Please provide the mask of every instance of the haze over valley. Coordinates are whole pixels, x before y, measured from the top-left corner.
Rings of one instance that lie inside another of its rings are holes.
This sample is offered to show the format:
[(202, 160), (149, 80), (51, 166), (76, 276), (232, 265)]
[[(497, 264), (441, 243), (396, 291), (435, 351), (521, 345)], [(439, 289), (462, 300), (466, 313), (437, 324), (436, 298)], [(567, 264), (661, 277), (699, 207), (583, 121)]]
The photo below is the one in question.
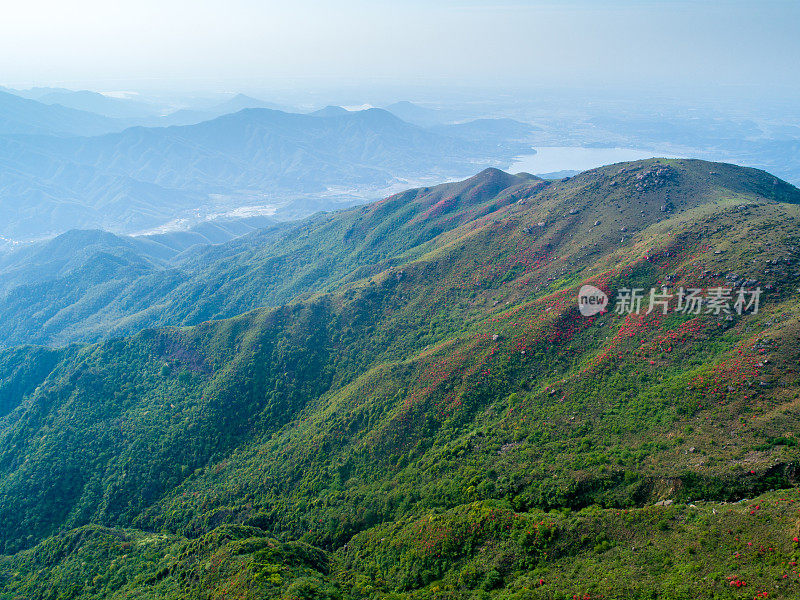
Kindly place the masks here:
[(0, 600), (794, 600), (800, 597), (800, 6), (792, 0), (440, 0), (262, 0), (31, 0), (6, 5), (0, 23)]
[[(485, 93), (473, 97), (423, 92), (420, 104), (401, 99), (378, 108), (347, 109), (332, 104), (313, 109), (291, 106), (303, 97), (279, 92), (281, 104), (238, 93), (173, 98), (170, 104), (141, 94), (121, 95), (55, 88), (7, 89), (0, 93), (0, 238), (5, 251), (21, 243), (51, 238), (72, 229), (101, 229), (120, 234), (141, 234), (188, 230), (203, 223), (225, 223), (255, 216), (284, 221), (371, 201), (412, 186), (464, 178), (487, 166), (557, 177), (613, 162), (656, 156), (724, 160), (767, 169), (793, 182), (800, 181), (797, 147), (800, 139), (792, 111), (778, 111), (768, 120), (755, 115), (761, 104), (746, 104), (751, 113), (725, 115), (724, 109), (687, 105), (685, 101), (655, 102), (642, 98), (633, 114), (628, 104), (604, 93), (588, 108), (582, 108), (585, 99), (580, 90), (549, 90), (540, 101), (535, 90), (523, 93), (512, 104), (503, 99), (488, 100)], [(175, 101), (187, 107), (175, 109)]]

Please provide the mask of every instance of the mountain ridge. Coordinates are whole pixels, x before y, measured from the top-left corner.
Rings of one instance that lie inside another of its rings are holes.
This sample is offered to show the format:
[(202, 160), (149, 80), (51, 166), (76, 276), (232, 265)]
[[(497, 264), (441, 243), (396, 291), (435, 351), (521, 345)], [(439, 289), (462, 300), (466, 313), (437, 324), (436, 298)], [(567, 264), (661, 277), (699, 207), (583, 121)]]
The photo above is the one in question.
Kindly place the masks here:
[[(578, 592), (620, 598), (729, 593), (728, 571), (755, 589), (774, 589), (790, 598), (798, 582), (782, 580), (796, 550), (795, 480), (800, 458), (791, 428), (798, 421), (800, 316), (796, 303), (800, 190), (761, 171), (704, 161), (655, 159), (605, 166), (559, 182), (486, 170), (465, 181), (403, 192), (368, 206), (311, 219), (286, 230), (267, 229), (193, 257), (205, 271), (217, 260), (231, 268), (200, 284), (205, 297), (227, 298), (249, 280), (246, 296), (284, 273), (299, 273), (301, 285), (285, 291), (289, 300), (194, 326), (146, 329), (130, 337), (52, 351), (16, 349), (0, 351), (0, 365), (30, 364), (29, 370), (9, 371), (0, 388), (26, 391), (0, 397), (10, 410), (0, 421), (0, 521), (7, 558), (0, 560), (2, 584), (16, 591), (48, 586), (56, 576), (73, 582), (75, 593), (201, 595), (203, 589), (272, 597), (326, 593), (330, 598), (393, 594), (403, 597), (468, 596), (479, 589), (493, 597), (557, 597)], [(586, 282), (614, 293), (624, 288), (733, 286), (751, 279), (765, 289), (758, 314), (605, 314), (584, 318), (577, 309), (577, 290)], [(127, 551), (137, 557), (115, 584), (104, 576), (103, 547), (117, 559)], [(612, 572), (632, 582), (624, 590), (602, 573)], [(775, 560), (760, 560), (758, 545), (773, 548)], [(654, 561), (664, 566), (657, 574), (641, 571)]]
[[(228, 317), (261, 305), (277, 305), (316, 287), (351, 281), (374, 270), (391, 265), (422, 252), (433, 238), (509, 205), (557, 190), (579, 198), (583, 193), (619, 194), (612, 170), (632, 168), (637, 174), (658, 163), (645, 161), (596, 169), (562, 182), (546, 182), (527, 173), (515, 176), (491, 168), (463, 181), (406, 191), (365, 207), (330, 216), (322, 215), (294, 224), (276, 225), (223, 245), (197, 249), (164, 268), (149, 268), (146, 275), (87, 284), (77, 273), (55, 281), (16, 287), (14, 294), (0, 301), (0, 313), (9, 322), (20, 325), (6, 330), (3, 343), (68, 343), (72, 341), (92, 341), (108, 336), (134, 332), (139, 327), (161, 324), (195, 324), (204, 319)], [(582, 205), (565, 205), (559, 214), (584, 221), (581, 230), (586, 237), (587, 253), (595, 243), (607, 248), (615, 247), (626, 228), (629, 236), (640, 227), (669, 217), (667, 210), (688, 210), (717, 191), (714, 179), (725, 180), (729, 194), (755, 190), (763, 197), (798, 202), (796, 189), (763, 172), (711, 163), (680, 161), (671, 164), (691, 166), (684, 174), (674, 170), (636, 180), (629, 172), (621, 175), (632, 180), (626, 186), (631, 194), (656, 193), (682, 176), (690, 187), (696, 178), (704, 179), (704, 195), (682, 200), (660, 196), (647, 206), (647, 214), (622, 218), (620, 209), (609, 203), (595, 219), (568, 212)], [(65, 323), (46, 325), (54, 315), (67, 311), (72, 329), (84, 319), (96, 319), (95, 309), (75, 311), (79, 306), (95, 306), (87, 301), (104, 288), (103, 329), (86, 328), (86, 338), (72, 333), (63, 339)], [(148, 306), (153, 301), (150, 290), (159, 289), (159, 317)], [(532, 235), (542, 228), (536, 223), (552, 221), (552, 217), (544, 214), (528, 227)], [(0, 268), (0, 288), (8, 288), (9, 275)], [(220, 288), (211, 282), (218, 277), (227, 283)], [(25, 332), (38, 332), (39, 337), (19, 337)], [(328, 259), (321, 260), (318, 251), (324, 248)], [(598, 219), (604, 222), (595, 229), (591, 224)], [(130, 256), (136, 263), (147, 257)], [(313, 231), (313, 242), (307, 237)]]

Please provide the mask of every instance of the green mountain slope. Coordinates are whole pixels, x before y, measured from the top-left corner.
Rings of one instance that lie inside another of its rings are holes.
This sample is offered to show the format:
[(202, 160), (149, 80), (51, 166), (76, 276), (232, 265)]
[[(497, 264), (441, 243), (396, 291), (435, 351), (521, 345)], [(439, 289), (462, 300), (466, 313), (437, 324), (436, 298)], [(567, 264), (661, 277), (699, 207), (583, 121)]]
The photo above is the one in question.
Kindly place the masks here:
[[(466, 181), (401, 193), (374, 207), (340, 212), (335, 218), (327, 214), (294, 224), (280, 224), (230, 243), (184, 254), (157, 271), (126, 270), (122, 275), (114, 258), (117, 247), (130, 242), (116, 242), (103, 249), (92, 245), (74, 250), (88, 256), (90, 247), (99, 265), (87, 276), (84, 262), (55, 276), (10, 280), (9, 270), (0, 263), (0, 286), (6, 293), (0, 300), (0, 318), (9, 325), (0, 332), (0, 345), (64, 344), (76, 341), (96, 341), (105, 337), (133, 334), (144, 327), (163, 325), (192, 325), (210, 319), (226, 318), (260, 306), (278, 306), (302, 294), (362, 278), (408, 260), (429, 249), (428, 243), (440, 234), (527, 196), (532, 204), (551, 197), (559, 199), (548, 210), (568, 213), (586, 185), (580, 178), (548, 184), (530, 176), (513, 177), (491, 169)], [(631, 208), (640, 180), (622, 188), (600, 170), (593, 172), (591, 186), (598, 193), (622, 198), (621, 204), (598, 204), (591, 216), (567, 215), (578, 222), (572, 236), (584, 236), (583, 248), (573, 260), (579, 262), (617, 246), (625, 226), (631, 233), (664, 218), (667, 201), (675, 209), (689, 208), (714, 196), (718, 187), (747, 186), (740, 178), (751, 171), (738, 170), (735, 177), (721, 171), (709, 176), (708, 168), (699, 182), (692, 179), (698, 174), (680, 173), (681, 179), (668, 184), (686, 198), (680, 200), (655, 193), (644, 210)], [(759, 191), (771, 198), (773, 177), (764, 177)], [(27, 274), (28, 257), (11, 256), (10, 265), (22, 264)], [(126, 256), (128, 262), (149, 261), (147, 254)], [(534, 234), (539, 228), (534, 220), (529, 226)], [(62, 259), (53, 251), (54, 262)], [(543, 210), (541, 219), (550, 215)]]
[[(0, 333), (0, 343), (7, 346), (29, 343), (62, 344), (133, 333), (145, 327), (157, 325), (192, 325), (209, 319), (230, 317), (260, 306), (278, 306), (300, 295), (380, 272), (392, 264), (399, 264), (425, 251), (427, 243), (441, 233), (479, 215), (487, 214), (544, 184), (531, 176), (511, 176), (496, 170), (488, 170), (463, 182), (410, 191), (394, 196), (378, 210), (356, 209), (332, 215), (323, 215), (295, 224), (278, 224), (232, 242), (176, 256), (162, 235), (145, 239), (168, 246), (159, 250), (137, 238), (132, 240), (106, 234), (70, 232), (50, 242), (18, 251), (0, 262), (0, 314), (7, 325)], [(83, 260), (66, 262), (63, 247)], [(436, 205), (453, 205), (435, 215), (427, 213)], [(144, 265), (148, 268), (120, 268), (122, 263)], [(457, 209), (465, 202), (469, 210)]]
[[(262, 246), (249, 240), (211, 250), (208, 274), (228, 272), (205, 291), (221, 299), (261, 288), (275, 298), (305, 292), (290, 303), (188, 327), (144, 331), (132, 337), (49, 352), (31, 349), (31, 367), (14, 369), (27, 351), (7, 351), (2, 360), (12, 394), (0, 423), (0, 529), (7, 557), (0, 562), (0, 580), (10, 596), (45, 597), (57, 580), (84, 597), (365, 597), (407, 593), (415, 597), (469, 597), (472, 589), (502, 597), (750, 597), (758, 591), (791, 598), (799, 581), (792, 569), (798, 531), (791, 490), (798, 469), (798, 230), (800, 191), (760, 171), (698, 161), (651, 160), (606, 167), (550, 183), (489, 170), (466, 182), (401, 194), (358, 210), (310, 221), (296, 251), (275, 259), (282, 237)], [(585, 281), (604, 288), (614, 297), (622, 287), (760, 285), (766, 290), (758, 314), (579, 315), (575, 296)], [(124, 554), (133, 562), (116, 576), (107, 565)], [(325, 563), (305, 546), (284, 546), (294, 540), (322, 549)], [(277, 287), (282, 273), (311, 273)], [(726, 504), (756, 494), (767, 494), (756, 503)]]

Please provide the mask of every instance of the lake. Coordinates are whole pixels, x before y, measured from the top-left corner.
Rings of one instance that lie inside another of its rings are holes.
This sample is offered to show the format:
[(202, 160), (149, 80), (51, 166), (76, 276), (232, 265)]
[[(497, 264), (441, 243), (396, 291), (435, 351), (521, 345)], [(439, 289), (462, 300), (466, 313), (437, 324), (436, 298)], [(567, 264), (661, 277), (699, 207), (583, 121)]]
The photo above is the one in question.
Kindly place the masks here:
[(513, 163), (506, 170), (511, 173), (526, 172), (534, 174), (546, 174), (569, 170), (582, 171), (613, 163), (651, 158), (655, 156), (662, 157), (668, 157), (657, 151), (628, 148), (597, 148), (575, 147), (545, 147), (535, 147), (536, 154), (524, 155), (515, 158)]

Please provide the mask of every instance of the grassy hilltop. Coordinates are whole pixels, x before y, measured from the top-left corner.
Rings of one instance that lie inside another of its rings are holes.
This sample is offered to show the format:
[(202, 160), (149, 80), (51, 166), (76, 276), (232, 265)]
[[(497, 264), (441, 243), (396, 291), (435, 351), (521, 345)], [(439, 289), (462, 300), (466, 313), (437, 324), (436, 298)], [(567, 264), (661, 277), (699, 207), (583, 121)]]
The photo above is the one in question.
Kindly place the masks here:
[[(702, 161), (657, 159), (607, 166), (559, 182), (487, 170), (464, 182), (408, 191), (362, 208), (275, 228), (210, 250), (181, 271), (151, 270), (114, 295), (116, 327), (173, 324), (90, 345), (5, 350), (0, 357), (0, 548), (0, 598), (711, 598), (796, 597), (800, 594), (797, 493), (800, 342), (800, 191), (762, 171)], [(612, 298), (624, 287), (763, 287), (759, 314), (606, 314), (587, 319), (577, 312), (577, 290), (586, 282), (606, 289)], [(80, 305), (80, 324), (108, 317)]]

